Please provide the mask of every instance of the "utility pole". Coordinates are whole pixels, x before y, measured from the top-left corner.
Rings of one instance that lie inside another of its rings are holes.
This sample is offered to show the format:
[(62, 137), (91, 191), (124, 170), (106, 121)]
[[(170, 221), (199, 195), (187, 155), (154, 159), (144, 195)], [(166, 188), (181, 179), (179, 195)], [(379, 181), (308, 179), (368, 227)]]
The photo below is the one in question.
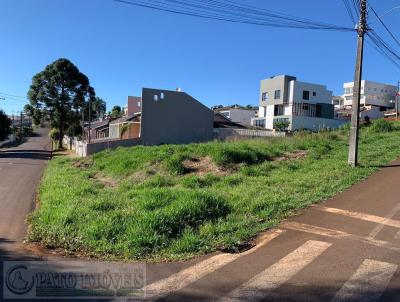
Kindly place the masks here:
[(22, 128), (23, 114), (21, 110), (20, 115), (20, 138), (22, 141)]
[(396, 109), (396, 122), (398, 119), (398, 102), (400, 94), (400, 79), (398, 82), (398, 88), (396, 96), (396, 102), (395, 100), (396, 107), (395, 105)]
[(350, 131), (349, 152), (348, 163), (353, 167), (357, 166), (358, 162), (358, 151), (359, 129), (360, 102), (361, 94), (362, 69), (363, 65), (364, 40), (365, 34), (368, 30), (367, 25), (367, 0), (361, 0), (360, 3), (361, 7), (361, 11), (359, 23), (357, 30), (358, 34), (358, 40), (357, 57), (355, 71), (353, 94), (352, 111)]
[(92, 142), (91, 141), (91, 98), (89, 98), (89, 111), (88, 115), (89, 119), (88, 128), (88, 143)]

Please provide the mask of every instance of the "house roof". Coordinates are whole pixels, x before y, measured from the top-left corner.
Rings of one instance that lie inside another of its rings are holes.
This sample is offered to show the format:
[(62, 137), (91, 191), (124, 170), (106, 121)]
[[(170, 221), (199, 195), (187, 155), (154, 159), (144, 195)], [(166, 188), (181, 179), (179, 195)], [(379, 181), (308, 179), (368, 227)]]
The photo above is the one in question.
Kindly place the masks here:
[(223, 115), (218, 112), (214, 112), (214, 128), (243, 128), (241, 129), (247, 128), (247, 127), (238, 123), (232, 122), (231, 120), (227, 118)]
[(108, 119), (101, 121), (96, 121), (91, 123), (91, 127), (92, 129), (96, 129), (106, 126), (110, 123), (110, 120)]
[(214, 111), (218, 112), (230, 110), (234, 109), (247, 110), (252, 110), (250, 111), (258, 110), (258, 107), (249, 108), (239, 105), (230, 105), (232, 106), (227, 106), (219, 108), (215, 108)]
[(139, 113), (135, 113), (125, 116), (124, 116), (115, 120), (109, 123), (112, 124), (116, 124), (123, 123), (128, 121), (132, 121), (134, 119), (138, 117), (141, 117), (141, 112), (137, 112)]

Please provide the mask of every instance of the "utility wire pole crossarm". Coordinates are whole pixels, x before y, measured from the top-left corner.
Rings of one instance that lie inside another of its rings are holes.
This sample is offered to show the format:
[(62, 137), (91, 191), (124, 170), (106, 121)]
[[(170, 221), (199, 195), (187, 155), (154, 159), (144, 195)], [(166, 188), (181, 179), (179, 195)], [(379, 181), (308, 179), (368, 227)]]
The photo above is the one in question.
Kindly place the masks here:
[(357, 166), (358, 162), (358, 151), (359, 129), (360, 102), (361, 96), (361, 90), (362, 72), (363, 62), (364, 40), (365, 34), (368, 30), (367, 25), (367, 0), (361, 0), (360, 3), (361, 7), (361, 11), (359, 23), (357, 31), (358, 33), (358, 39), (357, 56), (354, 81), (353, 94), (352, 110), (350, 131), (349, 148), (349, 152), (348, 163), (353, 167)]

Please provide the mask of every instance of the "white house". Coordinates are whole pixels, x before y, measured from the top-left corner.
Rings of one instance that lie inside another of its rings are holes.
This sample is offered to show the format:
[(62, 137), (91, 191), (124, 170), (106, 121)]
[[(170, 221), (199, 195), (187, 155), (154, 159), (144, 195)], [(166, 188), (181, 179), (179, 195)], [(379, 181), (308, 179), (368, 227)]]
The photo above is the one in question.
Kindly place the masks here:
[[(367, 116), (371, 119), (383, 118), (385, 111), (394, 108), (397, 91), (397, 87), (393, 85), (383, 84), (365, 80), (362, 80), (361, 85), (360, 108), (360, 118), (364, 120)], [(333, 97), (333, 103), (335, 106), (335, 116), (341, 119), (351, 119), (353, 96), (354, 82), (343, 83), (344, 93), (340, 98), (341, 102), (338, 103)]]
[[(397, 91), (397, 87), (393, 85), (385, 84), (364, 80), (362, 80), (361, 85), (361, 95), (360, 102), (361, 106), (374, 106), (381, 107), (382, 111), (389, 109), (394, 107), (394, 102), (396, 98)], [(348, 82), (343, 84), (344, 92), (343, 96), (344, 100), (344, 107), (352, 107), (354, 82)]]
[(334, 118), (334, 107), (332, 103), (332, 92), (327, 90), (326, 86), (315, 84), (297, 81), (296, 77), (284, 75), (269, 78), (261, 81), (260, 96), (259, 117), (252, 119), (252, 125), (269, 129), (274, 129), (275, 122), (284, 121), (289, 123), (288, 130), (296, 130), (303, 129), (316, 130), (324, 128), (336, 128), (344, 122)]

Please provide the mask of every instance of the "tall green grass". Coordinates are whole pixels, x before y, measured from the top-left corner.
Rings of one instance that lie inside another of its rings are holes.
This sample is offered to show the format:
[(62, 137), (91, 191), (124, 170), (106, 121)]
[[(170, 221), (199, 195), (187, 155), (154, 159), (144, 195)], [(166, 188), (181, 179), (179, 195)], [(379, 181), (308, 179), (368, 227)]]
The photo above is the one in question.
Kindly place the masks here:
[[(400, 134), (398, 124), (390, 123), (392, 131), (383, 131), (370, 127), (362, 129), (360, 145), (361, 166), (353, 169), (347, 165), (348, 137), (346, 127), (334, 132), (316, 133), (301, 132), (289, 138), (265, 140), (249, 140), (234, 142), (216, 142), (175, 146), (171, 145), (148, 147), (141, 146), (101, 152), (79, 164), (80, 159), (58, 158), (51, 161), (45, 172), (39, 191), (40, 206), (29, 218), (30, 225), (29, 240), (38, 242), (48, 247), (60, 247), (72, 252), (78, 252), (97, 257), (128, 259), (180, 259), (238, 245), (260, 232), (274, 226), (297, 210), (330, 197), (370, 175), (381, 166), (400, 156)], [(225, 174), (192, 174), (185, 168), (184, 160), (209, 157), (215, 165), (224, 168)], [(275, 158), (296, 150), (306, 150), (306, 156), (302, 159), (274, 161)], [(112, 187), (103, 182), (104, 177), (112, 179), (117, 185)]]

